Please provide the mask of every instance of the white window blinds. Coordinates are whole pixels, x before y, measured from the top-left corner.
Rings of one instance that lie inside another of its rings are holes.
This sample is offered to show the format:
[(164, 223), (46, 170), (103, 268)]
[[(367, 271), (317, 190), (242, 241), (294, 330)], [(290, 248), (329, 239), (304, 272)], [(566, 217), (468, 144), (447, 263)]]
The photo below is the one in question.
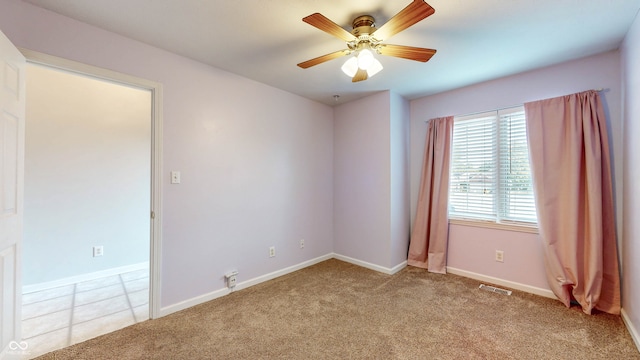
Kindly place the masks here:
[(450, 197), (449, 202), (450, 214), (476, 218), (495, 218), (496, 214), (495, 197), (497, 183), (496, 178), (497, 170), (496, 166), (497, 146), (496, 138), (497, 132), (495, 113), (487, 113), (468, 119), (454, 120), (454, 126), (452, 146), (452, 162), (450, 176)]
[(450, 180), (449, 215), (453, 218), (464, 218), (505, 222), (518, 222), (535, 223), (536, 219), (526, 137), (526, 126), (523, 106), (514, 108), (455, 118), (454, 123)]
[(499, 111), (499, 146), (500, 206), (500, 219), (513, 221), (536, 222), (536, 212), (535, 208), (526, 132), (526, 126), (524, 109), (517, 108)]

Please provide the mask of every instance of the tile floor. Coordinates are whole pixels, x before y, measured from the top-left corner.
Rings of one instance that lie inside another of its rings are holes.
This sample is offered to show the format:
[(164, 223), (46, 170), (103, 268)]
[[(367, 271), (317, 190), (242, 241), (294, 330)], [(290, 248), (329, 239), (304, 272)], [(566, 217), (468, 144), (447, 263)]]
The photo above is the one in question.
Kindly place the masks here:
[(28, 350), (23, 357), (27, 359), (99, 336), (145, 320), (149, 319), (149, 269), (143, 269), (70, 285), (29, 293), (23, 295), (22, 328), (23, 340), (28, 346)]

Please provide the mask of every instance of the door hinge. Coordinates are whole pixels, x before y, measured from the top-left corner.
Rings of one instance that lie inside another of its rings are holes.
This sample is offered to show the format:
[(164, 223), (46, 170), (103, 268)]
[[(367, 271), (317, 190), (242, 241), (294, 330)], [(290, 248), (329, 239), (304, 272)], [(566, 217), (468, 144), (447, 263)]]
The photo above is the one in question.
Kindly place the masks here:
[(155, 219), (155, 212), (153, 211), (151, 211), (151, 219)]

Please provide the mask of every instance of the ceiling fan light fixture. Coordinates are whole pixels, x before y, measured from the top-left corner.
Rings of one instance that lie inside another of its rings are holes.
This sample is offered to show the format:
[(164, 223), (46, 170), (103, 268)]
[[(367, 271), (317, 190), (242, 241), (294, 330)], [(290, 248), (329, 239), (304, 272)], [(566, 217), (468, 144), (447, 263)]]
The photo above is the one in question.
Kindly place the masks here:
[(367, 70), (368, 77), (372, 77), (373, 76), (382, 70), (383, 68), (382, 64), (378, 60), (374, 58), (372, 63)]
[(369, 68), (373, 63), (375, 59), (372, 52), (368, 49), (361, 49), (357, 57), (358, 61), (358, 67), (363, 70), (368, 70)]
[(358, 61), (357, 57), (353, 56), (346, 61), (341, 68), (344, 73), (348, 76), (351, 77), (355, 76), (356, 73), (358, 69)]

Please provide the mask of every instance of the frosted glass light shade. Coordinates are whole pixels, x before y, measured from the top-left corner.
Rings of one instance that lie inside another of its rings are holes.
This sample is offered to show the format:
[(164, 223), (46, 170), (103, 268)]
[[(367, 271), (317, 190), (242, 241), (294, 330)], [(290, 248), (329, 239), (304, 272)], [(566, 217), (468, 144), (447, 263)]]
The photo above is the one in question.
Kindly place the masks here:
[(368, 77), (372, 77), (383, 69), (383, 68), (382, 64), (376, 59), (374, 57), (371, 65), (367, 70)]
[(367, 49), (362, 49), (358, 55), (357, 59), (358, 65), (359, 68), (363, 70), (368, 70), (369, 68), (373, 63), (375, 59), (371, 51)]
[(358, 61), (356, 57), (355, 56), (350, 58), (345, 62), (341, 68), (344, 73), (348, 76), (351, 77), (355, 76), (356, 73), (358, 69)]

